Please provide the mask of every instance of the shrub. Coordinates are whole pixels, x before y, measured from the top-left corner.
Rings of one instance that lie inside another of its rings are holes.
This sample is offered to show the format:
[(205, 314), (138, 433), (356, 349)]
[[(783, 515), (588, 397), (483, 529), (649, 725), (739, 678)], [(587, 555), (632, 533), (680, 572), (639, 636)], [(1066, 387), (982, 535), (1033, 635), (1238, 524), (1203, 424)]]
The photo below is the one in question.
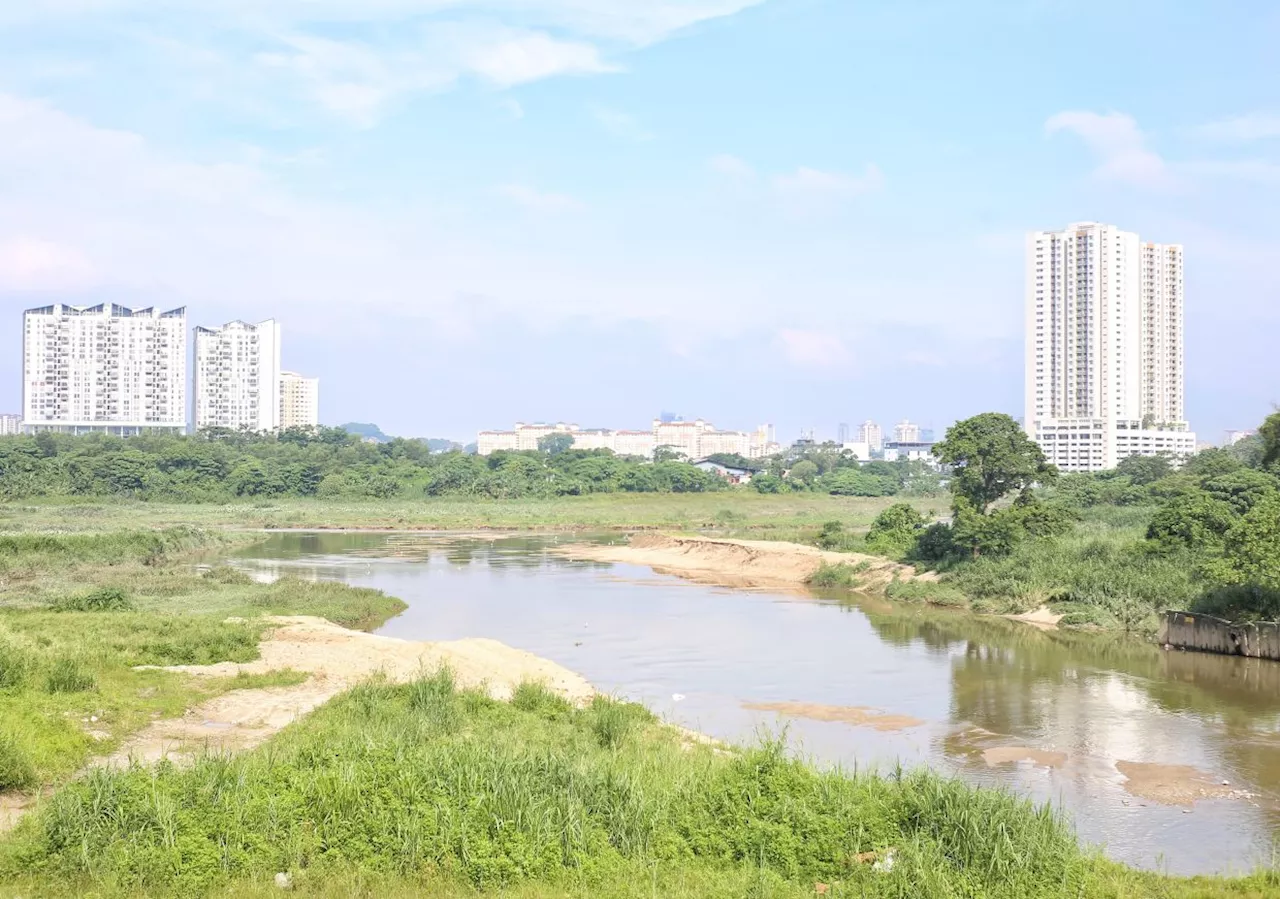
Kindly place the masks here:
[(0, 731), (0, 792), (11, 789), (24, 789), (36, 784), (36, 775), (34, 767), (26, 752), (13, 735), (4, 731)]
[(50, 693), (71, 693), (84, 692), (95, 689), (97, 685), (96, 677), (92, 671), (87, 668), (81, 660), (73, 656), (62, 656), (54, 660), (46, 675), (46, 690)]
[(54, 610), (65, 612), (88, 612), (131, 611), (135, 607), (123, 591), (117, 588), (104, 588), (83, 595), (60, 598), (53, 603)]
[(926, 526), (926, 519), (911, 505), (904, 503), (898, 503), (882, 511), (874, 520), (867, 535), (866, 542), (868, 548), (881, 553), (897, 556), (907, 553), (914, 544), (920, 531)]
[(651, 714), (640, 706), (598, 695), (594, 697), (588, 711), (591, 730), (602, 748), (617, 749), (622, 745), (636, 726), (652, 719)]
[(0, 634), (0, 689), (16, 689), (25, 685), (39, 666), (36, 654), (17, 641)]
[(807, 585), (812, 587), (833, 589), (838, 588), (854, 589), (860, 585), (857, 567), (844, 562), (832, 565), (824, 562), (819, 567), (806, 581)]
[(817, 545), (824, 550), (835, 550), (840, 548), (845, 542), (844, 526), (842, 522), (837, 520), (833, 520), (824, 523), (816, 541)]

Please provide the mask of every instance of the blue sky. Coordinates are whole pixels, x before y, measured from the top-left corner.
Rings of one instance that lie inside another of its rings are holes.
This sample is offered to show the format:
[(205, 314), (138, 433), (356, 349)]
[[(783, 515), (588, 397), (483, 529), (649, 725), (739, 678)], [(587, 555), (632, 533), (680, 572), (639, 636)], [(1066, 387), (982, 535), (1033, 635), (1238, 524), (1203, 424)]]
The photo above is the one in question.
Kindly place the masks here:
[(1259, 422), (1280, 396), (1275, 357), (1280, 318), (1280, 6), (1268, 2), (937, 2), (816, 0), (33, 0), (0, 4), (0, 346), (0, 408), (20, 407), (20, 310), (56, 301), (188, 306), (192, 325), (274, 317), (283, 322), (285, 366), (321, 377), (323, 421), (374, 420), (390, 433), (461, 437), (518, 420), (571, 419), (585, 426), (639, 427), (663, 409), (741, 429), (771, 420), (786, 437), (807, 426), (833, 437), (837, 422), (908, 417), (939, 428), (981, 410), (1021, 411), (1023, 233), (1097, 219), (1186, 247), (1189, 418), (1205, 440)]

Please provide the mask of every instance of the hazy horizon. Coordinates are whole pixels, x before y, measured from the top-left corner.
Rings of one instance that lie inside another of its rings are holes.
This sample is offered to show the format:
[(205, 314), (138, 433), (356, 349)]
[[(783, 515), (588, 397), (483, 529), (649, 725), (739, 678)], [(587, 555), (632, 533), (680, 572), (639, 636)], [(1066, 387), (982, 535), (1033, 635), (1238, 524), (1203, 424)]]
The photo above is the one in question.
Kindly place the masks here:
[(50, 0), (0, 10), (0, 346), (0, 413), (21, 411), (21, 310), (51, 303), (187, 306), (190, 326), (275, 318), (283, 325), (283, 367), (321, 379), (321, 422), (374, 422), (388, 434), (473, 440), (476, 431), (543, 419), (612, 428), (643, 428), (663, 409), (739, 431), (770, 421), (787, 440), (808, 427), (834, 439), (838, 422), (911, 420), (937, 431), (974, 412), (1023, 410), (1023, 235), (1092, 219), (1186, 248), (1187, 416), (1202, 441), (1219, 442), (1225, 429), (1256, 427), (1280, 395), (1270, 351), (1280, 330), (1280, 83), (1272, 53), (1280, 41), (1280, 9), (1269, 3), (1134, 2), (1099, 11), (1049, 2), (902, 5), (821, 0), (270, 0)]

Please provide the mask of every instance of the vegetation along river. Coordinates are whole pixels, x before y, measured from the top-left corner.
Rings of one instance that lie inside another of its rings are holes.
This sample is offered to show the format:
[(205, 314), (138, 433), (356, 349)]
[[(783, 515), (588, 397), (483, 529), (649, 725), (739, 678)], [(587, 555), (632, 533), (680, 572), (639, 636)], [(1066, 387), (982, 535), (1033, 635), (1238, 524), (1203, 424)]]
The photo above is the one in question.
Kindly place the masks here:
[(784, 729), (794, 750), (827, 764), (880, 768), (927, 765), (985, 785), (1003, 785), (1066, 809), (1084, 840), (1129, 864), (1177, 873), (1241, 872), (1274, 862), (1275, 841), (1280, 835), (1280, 663), (1164, 650), (1120, 637), (1039, 630), (1027, 624), (889, 603), (868, 597), (801, 595), (711, 588), (633, 566), (571, 561), (553, 553), (558, 538), (543, 536), (439, 536), (357, 533), (280, 533), (234, 560), (263, 578), (287, 574), (381, 589), (408, 602), (408, 610), (385, 625), (379, 633), (421, 641), (487, 636), (564, 664), (603, 690), (642, 702), (667, 719), (738, 744)]

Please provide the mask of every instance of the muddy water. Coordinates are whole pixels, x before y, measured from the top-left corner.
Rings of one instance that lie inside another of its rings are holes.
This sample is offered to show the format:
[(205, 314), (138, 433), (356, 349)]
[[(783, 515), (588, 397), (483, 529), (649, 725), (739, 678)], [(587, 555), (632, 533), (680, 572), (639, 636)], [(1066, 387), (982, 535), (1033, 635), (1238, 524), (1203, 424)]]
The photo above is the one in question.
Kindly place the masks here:
[(1000, 784), (1066, 808), (1084, 840), (1131, 864), (1179, 873), (1237, 872), (1273, 862), (1273, 842), (1280, 837), (1280, 663), (1166, 651), (1113, 638), (1043, 631), (1015, 622), (905, 607), (874, 600), (724, 590), (700, 586), (631, 566), (572, 562), (548, 553), (556, 538), (291, 533), (276, 535), (236, 561), (266, 577), (288, 574), (380, 588), (407, 601), (409, 609), (379, 632), (420, 641), (488, 636), (564, 664), (602, 689), (644, 702), (668, 719), (738, 743), (784, 727), (795, 750), (824, 763), (863, 767), (926, 764), (981, 784)]

